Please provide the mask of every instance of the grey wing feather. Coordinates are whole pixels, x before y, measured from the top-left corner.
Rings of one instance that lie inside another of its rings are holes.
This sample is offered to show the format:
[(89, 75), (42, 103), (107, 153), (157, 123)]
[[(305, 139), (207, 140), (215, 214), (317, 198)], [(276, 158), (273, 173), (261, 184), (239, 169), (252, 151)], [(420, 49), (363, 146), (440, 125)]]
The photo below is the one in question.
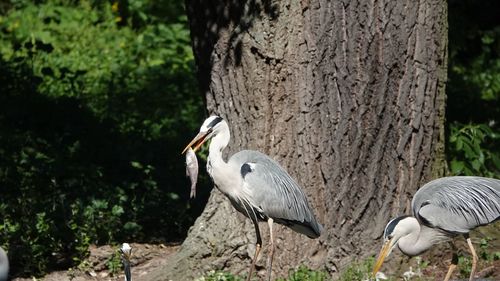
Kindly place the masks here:
[(412, 201), (412, 207), (414, 215), (421, 223), (433, 227), (439, 228), (445, 231), (453, 233), (467, 233), (478, 226), (485, 225), (500, 219), (500, 180), (496, 179), (480, 177), (456, 176), (436, 179), (426, 184), (417, 191)]
[(308, 203), (305, 195), (299, 186), (291, 176), (277, 163), (266, 155), (256, 151), (250, 151), (246, 150), (233, 155), (230, 161), (238, 163), (245, 184), (251, 189), (253, 204), (257, 205), (258, 210), (268, 217), (272, 218), (277, 222), (288, 226), (294, 230), (310, 237), (315, 238), (319, 236), (322, 230), (322, 226), (318, 223)]

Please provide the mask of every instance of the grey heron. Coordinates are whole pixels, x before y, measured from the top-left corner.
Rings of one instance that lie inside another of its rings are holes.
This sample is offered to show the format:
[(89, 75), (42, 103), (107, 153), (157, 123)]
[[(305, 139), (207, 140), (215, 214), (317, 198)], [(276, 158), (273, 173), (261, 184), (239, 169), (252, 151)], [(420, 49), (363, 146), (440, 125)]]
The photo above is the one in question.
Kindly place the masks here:
[(257, 151), (243, 150), (231, 156), (227, 162), (223, 159), (222, 152), (230, 142), (230, 133), (228, 124), (224, 119), (218, 116), (211, 116), (204, 121), (197, 136), (187, 145), (183, 152), (194, 146), (194, 151), (198, 150), (203, 143), (211, 138), (207, 163), (207, 171), (216, 186), (230, 201), (236, 210), (248, 217), (253, 222), (256, 234), (256, 248), (247, 279), (250, 280), (256, 260), (259, 254), (262, 244), (258, 221), (267, 221), (270, 232), (269, 253), (267, 261), (267, 270), (268, 280), (270, 280), (274, 252), (273, 229), (273, 222), (284, 225), (299, 233), (304, 234), (311, 238), (318, 238), (323, 228), (317, 221), (304, 193), (294, 179), (276, 162), (266, 155)]
[(132, 252), (132, 250), (131, 246), (127, 243), (123, 243), (121, 248), (120, 249), (121, 256), (122, 262), (124, 266), (125, 281), (132, 281), (131, 274), (131, 264), (130, 260)]
[[(477, 263), (477, 256), (468, 233), (474, 228), (492, 223), (500, 219), (500, 180), (491, 178), (464, 176), (455, 176), (436, 179), (426, 184), (415, 193), (412, 203), (413, 216), (403, 216), (393, 219), (386, 225), (383, 236), (385, 241), (374, 267), (373, 274), (377, 273), (385, 259), (396, 245), (405, 255), (412, 256), (419, 255), (438, 243), (446, 241), (460, 234), (465, 237), (473, 258), (472, 267), (469, 280), (473, 280)], [(445, 280), (449, 279), (457, 264), (457, 254), (454, 252)]]
[(0, 247), (0, 281), (6, 281), (8, 277), (9, 269), (9, 262), (8, 257), (6, 253), (2, 247)]

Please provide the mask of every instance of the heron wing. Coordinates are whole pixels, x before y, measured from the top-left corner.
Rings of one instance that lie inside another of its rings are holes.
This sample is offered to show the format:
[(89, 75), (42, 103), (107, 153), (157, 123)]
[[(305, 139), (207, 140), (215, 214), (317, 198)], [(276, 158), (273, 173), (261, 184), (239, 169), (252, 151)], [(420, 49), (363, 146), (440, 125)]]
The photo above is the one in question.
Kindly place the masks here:
[(454, 177), (445, 177), (434, 180), (426, 184), (417, 191), (412, 201), (412, 207), (414, 215), (420, 222), (431, 227), (439, 228), (448, 232), (457, 233), (467, 233), (478, 226), (485, 225), (500, 219), (500, 180), (491, 178), (477, 177), (458, 176)]
[(238, 153), (233, 156), (230, 161), (238, 162), (245, 189), (251, 199), (251, 204), (260, 212), (265, 216), (272, 218), (277, 222), (288, 226), (298, 232), (305, 234), (310, 237), (319, 237), (322, 227), (317, 221), (309, 205), (306, 197), (301, 188), (291, 176), (276, 162), (266, 155), (259, 152), (246, 150)]

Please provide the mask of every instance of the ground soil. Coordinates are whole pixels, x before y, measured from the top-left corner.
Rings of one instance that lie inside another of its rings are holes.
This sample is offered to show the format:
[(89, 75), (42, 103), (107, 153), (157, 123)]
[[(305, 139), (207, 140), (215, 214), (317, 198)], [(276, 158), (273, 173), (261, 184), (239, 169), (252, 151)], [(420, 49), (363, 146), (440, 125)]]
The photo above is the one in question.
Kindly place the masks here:
[[(32, 281), (36, 280), (51, 281), (109, 281), (124, 280), (124, 274), (121, 266), (119, 265), (117, 272), (113, 274), (109, 269), (107, 265), (108, 261), (118, 252), (118, 247), (104, 246), (99, 247), (91, 246), (89, 256), (79, 268), (71, 269), (64, 271), (56, 271), (51, 273), (40, 279), (36, 279), (32, 277), (28, 278), (16, 278), (11, 281)], [(131, 243), (132, 251), (132, 255), (131, 259), (133, 280), (141, 280), (141, 277), (146, 275), (153, 269), (159, 267), (168, 262), (169, 257), (179, 249), (180, 245), (150, 244), (145, 244)]]
[[(110, 258), (117, 253), (119, 247), (103, 246), (98, 247), (91, 246), (90, 251), (90, 255), (80, 268), (53, 272), (40, 279), (36, 279), (32, 277), (26, 278), (16, 278), (12, 281), (32, 281), (36, 280), (51, 281), (111, 281), (124, 280), (122, 267), (118, 264), (117, 272), (113, 274), (109, 269), (107, 265)], [(132, 243), (133, 254), (131, 259), (133, 280), (138, 281), (147, 279), (147, 274), (156, 268), (168, 262), (169, 258), (181, 247), (177, 244), (170, 245), (160, 244), (144, 244)], [(432, 261), (427, 265), (422, 267), (421, 271), (426, 280), (443, 280), (447, 270), (451, 255), (448, 249), (443, 244), (442, 251), (440, 249), (424, 255), (422, 260)], [(500, 281), (500, 260), (489, 261), (481, 260), (478, 267), (478, 271), (476, 275), (476, 281), (481, 280)], [(393, 276), (402, 276), (403, 271), (408, 271), (410, 265), (415, 273), (419, 270), (415, 257), (409, 260), (401, 255), (397, 252), (392, 255), (384, 266), (386, 268), (402, 268), (397, 272), (392, 273)], [(467, 280), (465, 279), (457, 279), (458, 274), (451, 280)], [(490, 251), (495, 252), (499, 249), (496, 246)], [(464, 244), (459, 247), (466, 249)], [(423, 280), (413, 278), (409, 280)], [(455, 273), (459, 273), (458, 269)]]

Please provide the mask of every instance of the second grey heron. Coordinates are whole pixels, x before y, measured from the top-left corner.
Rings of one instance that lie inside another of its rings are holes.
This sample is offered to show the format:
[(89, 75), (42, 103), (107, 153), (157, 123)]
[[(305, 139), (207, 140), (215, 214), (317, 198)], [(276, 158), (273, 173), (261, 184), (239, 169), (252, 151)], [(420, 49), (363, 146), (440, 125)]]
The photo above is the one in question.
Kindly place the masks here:
[[(385, 242), (373, 270), (374, 275), (378, 272), (385, 258), (397, 244), (403, 254), (410, 256), (419, 255), (436, 244), (458, 235), (464, 235), (473, 258), (472, 267), (469, 280), (473, 280), (475, 274), (478, 258), (468, 233), (474, 228), (492, 223), (500, 219), (500, 180), (491, 178), (464, 176), (455, 176), (436, 179), (426, 184), (415, 193), (412, 202), (413, 216), (401, 216), (390, 221), (385, 228), (384, 235)], [(449, 279), (457, 264), (458, 258), (455, 252), (444, 281)]]
[(247, 278), (250, 281), (256, 260), (259, 254), (262, 244), (258, 221), (267, 221), (270, 231), (270, 248), (267, 263), (267, 270), (268, 280), (270, 280), (274, 250), (273, 231), (273, 222), (277, 222), (311, 238), (318, 238), (323, 228), (317, 221), (304, 193), (294, 179), (276, 162), (266, 155), (256, 151), (244, 150), (235, 154), (226, 162), (222, 156), (222, 152), (230, 142), (230, 132), (227, 122), (218, 116), (212, 116), (204, 121), (197, 136), (187, 145), (183, 152), (194, 146), (194, 151), (198, 150), (205, 141), (212, 138), (209, 148), (209, 153), (207, 161), (207, 170), (215, 185), (230, 201), (237, 210), (252, 220), (255, 228), (257, 239), (255, 252)]
[(0, 247), (0, 281), (5, 281), (8, 279), (9, 267), (9, 262), (8, 257), (6, 253), (2, 247)]
[(132, 250), (131, 246), (127, 243), (123, 243), (121, 248), (120, 249), (121, 257), (124, 268), (125, 281), (132, 281), (131, 274), (131, 263), (130, 259), (132, 254)]

